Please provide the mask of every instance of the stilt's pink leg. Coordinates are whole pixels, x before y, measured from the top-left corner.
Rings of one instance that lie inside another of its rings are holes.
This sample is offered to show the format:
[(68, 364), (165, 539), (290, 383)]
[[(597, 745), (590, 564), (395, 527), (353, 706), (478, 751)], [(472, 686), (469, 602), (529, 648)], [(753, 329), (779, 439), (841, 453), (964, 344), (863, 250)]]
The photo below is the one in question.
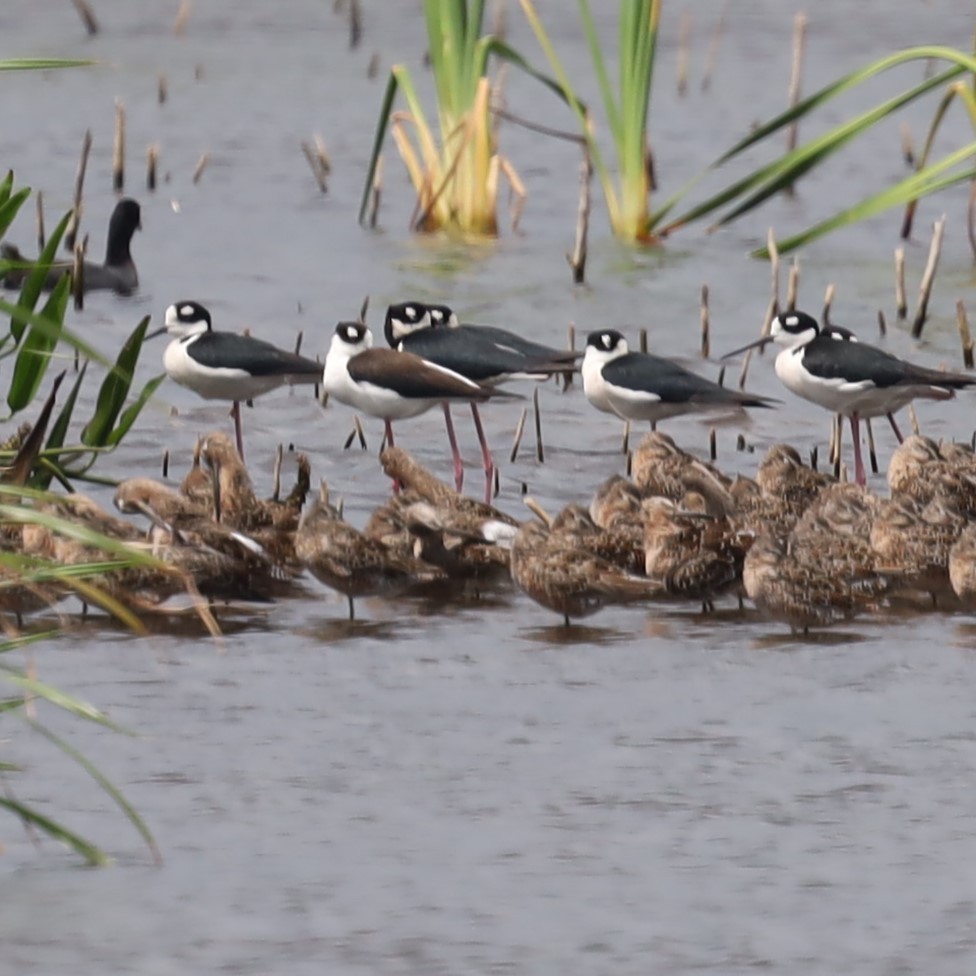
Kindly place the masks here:
[(242, 462), (244, 461), (244, 452), (240, 403), (239, 401), (234, 401), (231, 414), (234, 421), (236, 442), (237, 450)]
[(492, 455), (486, 440), (479, 412), (476, 404), (473, 401), (470, 405), (477, 434), (482, 451), (485, 476), (485, 504), (490, 504), (492, 500), (495, 467)]
[(888, 413), (887, 418), (899, 444), (903, 443), (904, 438), (895, 420), (893, 413)]
[(866, 485), (866, 473), (863, 464), (859, 432), (859, 417), (857, 413), (853, 413), (850, 418), (850, 423), (852, 435), (854, 442), (855, 468), (855, 483), (861, 486)]
[(445, 401), (442, 405), (448, 437), (450, 443), (454, 467), (455, 485), (455, 489), (459, 494), (462, 490), (464, 474), (463, 463), (459, 450), (449, 406)]

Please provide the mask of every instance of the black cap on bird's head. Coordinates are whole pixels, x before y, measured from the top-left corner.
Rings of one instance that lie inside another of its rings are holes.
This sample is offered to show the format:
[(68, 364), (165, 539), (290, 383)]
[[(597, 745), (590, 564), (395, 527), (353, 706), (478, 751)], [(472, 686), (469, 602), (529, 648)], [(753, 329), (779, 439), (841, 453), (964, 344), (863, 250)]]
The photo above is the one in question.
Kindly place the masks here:
[(388, 305), (384, 326), (384, 335), (389, 345), (395, 349), (404, 337), (420, 329), (430, 327), (431, 321), (428, 308), (424, 303), (413, 301)]
[(587, 354), (593, 349), (593, 353), (604, 357), (614, 355), (622, 355), (629, 351), (626, 339), (619, 331), (611, 329), (592, 331), (587, 338)]
[(164, 314), (164, 326), (146, 335), (145, 340), (151, 339), (165, 332), (177, 337), (182, 337), (200, 334), (212, 330), (212, 320), (208, 309), (198, 302), (190, 300), (184, 300), (169, 305)]

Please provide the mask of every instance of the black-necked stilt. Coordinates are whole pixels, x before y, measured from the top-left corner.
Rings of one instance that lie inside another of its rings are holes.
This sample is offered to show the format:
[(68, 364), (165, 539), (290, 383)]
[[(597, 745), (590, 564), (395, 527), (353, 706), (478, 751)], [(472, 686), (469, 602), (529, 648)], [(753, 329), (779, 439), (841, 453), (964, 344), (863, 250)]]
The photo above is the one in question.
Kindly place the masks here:
[[(361, 323), (343, 322), (338, 324), (326, 358), (323, 379), (323, 393), (384, 421), (387, 446), (394, 446), (391, 422), (420, 415), (436, 406), (455, 401), (474, 403), (485, 401), (499, 393), (492, 388), (478, 383), (456, 372), (408, 352), (389, 349), (372, 348), (373, 338), (369, 329)], [(461, 464), (460, 455), (449, 416), (445, 411), (456, 476)]]
[(244, 455), (239, 402), (252, 399), (288, 383), (318, 383), (321, 377), (322, 364), (282, 349), (260, 339), (234, 333), (213, 331), (210, 312), (196, 301), (180, 301), (166, 308), (164, 327), (148, 335), (147, 339), (166, 332), (175, 337), (164, 352), (163, 363), (169, 378), (204, 398), (232, 401), (237, 449), (242, 459)]
[(775, 371), (782, 383), (796, 395), (849, 419), (854, 442), (856, 483), (863, 485), (866, 481), (860, 445), (859, 420), (894, 413), (915, 399), (947, 400), (955, 396), (955, 390), (976, 384), (976, 378), (915, 365), (874, 346), (851, 339), (851, 333), (834, 327), (822, 328), (811, 315), (798, 311), (790, 311), (773, 317), (769, 334), (729, 354), (724, 359), (773, 341), (785, 346), (775, 360)]
[(770, 407), (777, 401), (728, 389), (704, 378), (667, 359), (644, 353), (630, 351), (626, 339), (617, 330), (602, 330), (589, 333), (582, 370), (584, 393), (591, 404), (601, 411), (617, 415), (626, 420), (646, 420), (654, 424), (661, 420), (685, 414), (753, 407)]
[[(557, 349), (527, 340), (507, 330), (489, 326), (461, 325), (455, 313), (448, 306), (423, 304), (419, 302), (406, 302), (388, 306), (384, 329), (388, 344), (394, 348), (410, 352), (483, 385), (492, 386), (517, 378), (545, 379), (553, 374), (573, 370), (580, 353)], [(477, 405), (471, 402), (472, 415), (482, 452), (486, 479), (486, 500), (490, 500), (494, 463), (486, 440)], [(464, 468), (455, 468), (456, 488), (460, 492)], [(451, 437), (453, 427), (448, 407), (444, 405), (445, 419)]]
[[(123, 198), (116, 205), (109, 222), (105, 262), (101, 264), (85, 261), (83, 267), (83, 281), (84, 291), (111, 290), (123, 295), (131, 294), (138, 286), (138, 275), (130, 250), (130, 243), (135, 231), (141, 228), (141, 210), (138, 202), (130, 198)], [(5, 288), (19, 288), (31, 270), (32, 260), (24, 257), (14, 245), (7, 243), (0, 245), (0, 257), (19, 265), (5, 272), (2, 281)], [(73, 264), (69, 262), (59, 262), (52, 265), (44, 281), (44, 288), (52, 289), (65, 272), (72, 272)]]

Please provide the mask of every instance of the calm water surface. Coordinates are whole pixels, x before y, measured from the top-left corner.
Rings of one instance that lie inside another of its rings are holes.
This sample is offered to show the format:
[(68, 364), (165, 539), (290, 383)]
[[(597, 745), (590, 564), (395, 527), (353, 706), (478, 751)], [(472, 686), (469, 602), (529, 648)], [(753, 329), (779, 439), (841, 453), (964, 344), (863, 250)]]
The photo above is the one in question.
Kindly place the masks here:
[[(677, 604), (607, 611), (570, 632), (507, 586), (457, 603), (361, 601), (359, 622), (345, 622), (344, 601), (310, 581), (298, 599), (222, 618), (228, 636), (219, 647), (188, 625), (138, 640), (95, 620), (32, 652), (39, 675), (93, 700), (137, 738), (48, 717), (120, 784), (153, 828), (166, 860), (158, 870), (102, 793), (38, 739), (5, 722), (2, 756), (29, 769), (11, 781), (21, 799), (41, 804), (115, 854), (115, 867), (95, 872), (4, 820), (0, 946), (10, 972), (279, 972), (644, 974), (650, 972), (971, 973), (976, 955), (976, 805), (971, 787), (976, 770), (976, 622), (963, 613), (866, 619), (805, 641), (729, 606), (711, 620)], [(699, 286), (710, 284), (717, 352), (755, 335), (768, 299), (768, 268), (743, 256), (772, 227), (790, 233), (901, 172), (896, 124), (751, 220), (708, 238), (694, 228), (659, 251), (635, 256), (610, 242), (601, 211), (595, 212), (589, 287), (572, 291), (562, 253), (571, 246), (577, 191), (575, 150), (505, 127), (502, 141), (531, 193), (520, 233), (473, 250), (409, 237), (410, 190), (390, 148), (380, 231), (362, 233), (354, 222), (383, 82), (365, 78), (369, 55), (419, 68), (425, 41), (415, 3), (365, 3), (365, 43), (350, 54), (343, 22), (326, 3), (196, 3), (183, 38), (172, 36), (175, 5), (95, 1), (103, 33), (88, 41), (70, 5), (7, 0), (0, 12), (5, 55), (91, 55), (92, 70), (0, 78), (3, 164), (45, 195), (50, 222), (68, 206), (84, 129), (94, 132), (83, 225), (100, 253), (110, 206), (111, 136), (116, 96), (128, 106), (129, 190), (144, 204), (144, 229), (133, 245), (144, 287), (132, 301), (93, 295), (72, 326), (111, 352), (141, 317), (187, 296), (209, 304), (218, 324), (290, 344), (301, 329), (308, 354), (324, 353), (335, 324), (371, 295), (374, 327), (389, 300), (436, 295), (474, 317), (561, 344), (569, 327), (649, 328), (654, 349), (695, 361)], [(683, 101), (673, 94), (677, 8), (666, 13), (651, 126), (666, 192), (784, 103), (793, 5), (751, 0), (731, 8), (710, 95), (698, 92), (705, 47), (722, 5), (695, 5), (692, 90)], [(518, 406), (484, 411), (503, 469), (500, 505), (518, 515), (523, 484), (548, 507), (584, 498), (621, 463), (618, 425), (589, 409), (579, 392), (542, 388), (547, 463), (534, 462), (530, 437), (515, 465), (506, 461)], [(264, 493), (278, 442), (306, 451), (359, 525), (388, 492), (374, 457), (379, 430), (369, 423), (370, 452), (342, 451), (352, 414), (282, 391), (245, 413), (249, 461)], [(972, 12), (949, 2), (833, 3), (810, 14), (807, 90), (889, 48), (970, 37)], [(878, 307), (890, 312), (897, 218), (888, 216), (818, 243), (802, 254), (801, 304), (817, 310), (828, 282), (838, 287), (835, 319), (871, 338)], [(923, 204), (908, 260), (911, 289), (921, 275), (931, 220), (946, 210), (950, 227), (924, 345), (894, 330), (888, 347), (928, 363), (958, 362), (954, 301), (973, 298), (962, 190)], [(158, 471), (164, 446), (181, 472), (197, 432), (228, 425), (225, 412), (168, 383), (104, 474)], [(825, 439), (826, 419), (782, 395), (768, 360), (755, 363), (749, 386), (785, 401), (776, 412), (718, 432), (720, 465), (752, 473), (757, 455), (734, 451), (739, 430), (758, 451), (783, 437), (805, 449)], [(449, 469), (438, 415), (404, 424), (400, 441), (443, 474)], [(974, 428), (971, 397), (919, 409), (924, 431), (967, 438)], [(328, 196), (318, 194), (298, 144), (320, 132), (335, 164)], [(510, 78), (511, 110), (561, 123), (529, 83)], [(587, 55), (571, 16), (553, 33), (568, 62), (590, 80)], [(166, 180), (153, 196), (141, 189), (145, 146), (158, 141)], [(668, 428), (682, 445), (704, 449), (708, 429), (692, 420)], [(477, 449), (462, 419), (471, 488), (478, 491)], [(35, 233), (26, 210), (11, 236), (27, 248)], [(512, 43), (535, 51), (513, 8)], [(160, 349), (143, 357), (140, 381), (158, 372)], [(203, 151), (212, 159), (198, 186), (190, 178)], [(169, 101), (156, 105), (159, 74), (167, 75)], [(908, 115), (920, 140), (926, 115)]]

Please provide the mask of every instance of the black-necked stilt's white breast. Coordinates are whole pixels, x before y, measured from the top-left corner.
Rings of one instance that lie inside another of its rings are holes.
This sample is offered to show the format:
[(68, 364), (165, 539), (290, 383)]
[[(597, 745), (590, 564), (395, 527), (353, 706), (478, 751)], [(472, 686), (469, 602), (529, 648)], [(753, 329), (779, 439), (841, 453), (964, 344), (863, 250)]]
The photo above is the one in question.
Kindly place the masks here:
[[(372, 347), (372, 332), (362, 323), (343, 322), (338, 324), (326, 358), (323, 379), (323, 392), (343, 403), (384, 421), (387, 445), (394, 446), (391, 421), (417, 416), (437, 406), (453, 402), (481, 403), (499, 394), (496, 390), (467, 378), (461, 374), (406, 351)], [(448, 427), (456, 475), (461, 463), (453, 428)]]
[[(448, 306), (409, 302), (389, 306), (384, 325), (385, 336), (390, 347), (410, 352), (483, 385), (494, 386), (517, 378), (544, 379), (554, 374), (573, 370), (580, 353), (557, 349), (527, 340), (507, 330), (489, 326), (461, 325), (455, 313)], [(482, 451), (486, 478), (486, 500), (490, 500), (494, 463), (486, 440), (477, 405), (472, 401), (471, 410)], [(445, 420), (452, 437), (452, 425), (449, 408), (445, 405)], [(463, 467), (456, 470), (456, 486), (460, 491)]]
[(277, 347), (270, 343), (250, 336), (213, 330), (211, 316), (205, 307), (194, 301), (181, 301), (169, 306), (165, 314), (165, 325), (147, 338), (166, 332), (175, 337), (165, 350), (163, 358), (164, 368), (170, 378), (204, 398), (232, 401), (238, 452), (244, 456), (239, 402), (252, 399), (288, 383), (318, 383), (322, 374), (322, 364)]
[(786, 347), (776, 356), (775, 369), (778, 378), (793, 393), (833, 412), (849, 418), (855, 449), (855, 480), (863, 485), (866, 480), (860, 448), (859, 420), (892, 414), (916, 399), (946, 400), (954, 397), (956, 390), (976, 384), (976, 377), (923, 367), (903, 360), (877, 347), (857, 341), (849, 331), (832, 326), (822, 327), (810, 314), (792, 310), (773, 317), (769, 334), (729, 354), (724, 358), (774, 342)]
[(622, 333), (611, 329), (589, 333), (582, 370), (584, 393), (591, 404), (601, 411), (614, 414), (628, 420), (646, 420), (654, 424), (661, 420), (686, 414), (754, 407), (770, 407), (777, 401), (728, 389), (708, 380), (670, 360), (649, 354), (631, 351)]

